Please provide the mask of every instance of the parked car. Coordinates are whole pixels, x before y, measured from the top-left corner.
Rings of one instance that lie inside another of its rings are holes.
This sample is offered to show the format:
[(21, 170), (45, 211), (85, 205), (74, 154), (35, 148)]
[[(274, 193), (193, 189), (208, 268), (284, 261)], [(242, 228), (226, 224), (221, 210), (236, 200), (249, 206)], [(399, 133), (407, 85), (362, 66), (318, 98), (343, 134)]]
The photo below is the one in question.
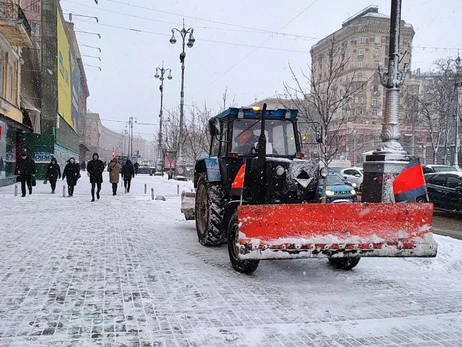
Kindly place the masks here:
[(462, 172), (455, 171), (453, 172), (446, 172), (425, 174), (425, 178), (427, 185), (427, 189), (429, 201), (434, 203), (435, 208), (439, 208), (451, 210), (462, 210)]
[(423, 173), (425, 174), (429, 173), (444, 172), (457, 172), (458, 170), (452, 166), (446, 165), (422, 165)]
[(364, 168), (356, 167), (352, 167), (350, 168), (342, 169), (340, 173), (341, 176), (346, 180), (352, 183), (355, 183), (358, 189), (358, 190), (362, 191), (362, 185), (364, 176), (363, 169)]
[[(353, 202), (357, 201), (356, 190), (350, 185), (345, 182), (339, 174), (330, 171), (326, 179), (326, 202)], [(324, 179), (320, 179), (318, 191), (319, 199), (323, 198), (322, 197), (322, 188)]]

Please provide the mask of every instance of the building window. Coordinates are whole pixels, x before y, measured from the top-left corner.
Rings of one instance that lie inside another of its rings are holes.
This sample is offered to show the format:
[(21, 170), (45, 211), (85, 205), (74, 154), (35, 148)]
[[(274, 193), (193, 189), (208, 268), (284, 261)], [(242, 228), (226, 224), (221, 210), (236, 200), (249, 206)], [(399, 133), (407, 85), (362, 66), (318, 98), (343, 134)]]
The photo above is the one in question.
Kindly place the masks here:
[(14, 69), (12, 65), (8, 65), (7, 90), (7, 98), (5, 99), (11, 103), (13, 103), (14, 87)]
[(362, 49), (358, 49), (358, 54), (359, 56), (363, 56), (364, 54), (364, 49), (360, 48)]
[(379, 56), (379, 48), (375, 48), (374, 51), (374, 56)]
[(362, 37), (359, 37), (359, 41), (360, 43), (364, 43), (364, 37), (360, 36)]
[(374, 63), (376, 68), (380, 67), (379, 66), (379, 62), (378, 61), (374, 61), (376, 62)]
[(4, 92), (5, 70), (5, 62), (3, 53), (0, 50), (0, 97), (2, 97), (4, 96)]
[(375, 43), (380, 44), (381, 43), (381, 39), (380, 36), (375, 36)]
[(31, 31), (33, 36), (40, 36), (40, 25), (39, 23), (31, 22)]
[(373, 99), (372, 102), (372, 106), (377, 107), (378, 105), (378, 99)]
[(376, 83), (373, 87), (373, 90), (374, 94), (378, 94), (379, 88), (379, 87)]
[(358, 67), (361, 68), (363, 67), (363, 61), (358, 61)]
[(377, 109), (373, 109), (372, 111), (372, 115), (375, 116), (377, 116), (378, 112), (377, 113)]

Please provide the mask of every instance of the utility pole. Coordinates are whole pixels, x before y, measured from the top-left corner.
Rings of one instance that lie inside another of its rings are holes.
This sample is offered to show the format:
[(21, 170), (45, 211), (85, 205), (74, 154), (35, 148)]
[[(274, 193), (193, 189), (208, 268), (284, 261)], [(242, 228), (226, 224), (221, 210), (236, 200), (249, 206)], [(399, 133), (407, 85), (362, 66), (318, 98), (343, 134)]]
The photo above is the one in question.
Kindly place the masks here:
[(457, 96), (456, 100), (457, 100), (455, 119), (455, 134), (454, 167), (459, 170), (459, 162), (458, 157), (460, 149), (459, 132), (459, 128), (460, 128), (459, 124), (461, 115), (460, 109), (461, 105), (462, 81), (462, 77), (461, 75), (462, 69), (460, 56), (458, 56), (456, 60), (456, 72), (457, 74), (455, 87), (456, 87)]

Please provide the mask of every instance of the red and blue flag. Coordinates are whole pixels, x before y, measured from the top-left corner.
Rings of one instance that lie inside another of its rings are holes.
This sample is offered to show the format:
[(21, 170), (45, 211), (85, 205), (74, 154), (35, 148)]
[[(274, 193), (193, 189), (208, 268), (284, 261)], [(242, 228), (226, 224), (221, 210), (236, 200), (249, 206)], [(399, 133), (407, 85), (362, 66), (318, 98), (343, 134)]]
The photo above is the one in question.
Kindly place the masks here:
[(416, 198), (424, 196), (427, 197), (427, 191), (426, 184), (423, 173), (421, 164), (419, 158), (415, 158), (410, 161), (405, 167), (401, 173), (397, 175), (397, 176), (393, 182), (393, 191), (396, 202), (414, 202), (418, 199)]

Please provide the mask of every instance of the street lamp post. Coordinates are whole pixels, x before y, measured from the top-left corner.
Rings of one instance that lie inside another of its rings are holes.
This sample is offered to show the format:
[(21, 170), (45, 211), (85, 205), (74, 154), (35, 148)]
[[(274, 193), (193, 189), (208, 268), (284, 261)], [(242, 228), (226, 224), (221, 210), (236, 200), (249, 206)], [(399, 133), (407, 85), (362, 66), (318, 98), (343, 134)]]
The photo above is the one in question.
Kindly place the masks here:
[(162, 130), (163, 118), (163, 90), (164, 76), (165, 72), (169, 73), (167, 77), (170, 81), (172, 79), (171, 70), (170, 68), (164, 68), (164, 62), (162, 62), (162, 68), (156, 67), (156, 73), (154, 77), (160, 80), (161, 84), (159, 88), (161, 95), (160, 103), (159, 122), (158, 146), (158, 152), (157, 169), (163, 173), (163, 161), (162, 138), (163, 134)]
[(129, 148), (128, 153), (128, 157), (131, 161), (133, 158), (133, 129), (134, 123), (138, 122), (136, 117), (129, 117), (129, 141), (128, 146)]
[(400, 52), (401, 10), (402, 4), (402, 0), (391, 0), (391, 7), (388, 70), (380, 73), (381, 83), (385, 88), (385, 113), (381, 136), (381, 146), (370, 155), (366, 156), (366, 160), (363, 165), (364, 169), (363, 194), (362, 201), (367, 202), (393, 202), (394, 200), (392, 185), (394, 179), (403, 169), (410, 159), (410, 157), (404, 150), (400, 143), (399, 118), (400, 87), (403, 85), (405, 76), (407, 72), (409, 64), (404, 63), (404, 69), (400, 71), (400, 62), (403, 56)]
[(459, 165), (458, 156), (460, 148), (459, 137), (459, 123), (461, 114), (460, 111), (461, 98), (462, 88), (462, 81), (461, 74), (462, 70), (461, 61), (459, 55), (456, 60), (455, 59), (457, 72), (456, 81), (455, 85), (457, 94), (457, 101), (455, 118), (455, 139), (454, 162), (454, 167), (459, 170)]
[(181, 64), (181, 80), (180, 103), (180, 114), (179, 125), (178, 144), (177, 167), (179, 163), (180, 164), (184, 164), (183, 161), (182, 139), (183, 133), (184, 106), (184, 74), (185, 66), (184, 61), (186, 56), (185, 49), (185, 40), (187, 35), (189, 35), (188, 41), (186, 45), (190, 48), (194, 46), (195, 39), (193, 35), (194, 29), (190, 28), (186, 30), (184, 24), (184, 18), (183, 20), (183, 27), (181, 30), (176, 28), (171, 29), (172, 33), (172, 36), (170, 40), (170, 44), (175, 44), (177, 41), (175, 37), (175, 32), (178, 32), (181, 37), (182, 41), (182, 51), (179, 56)]

